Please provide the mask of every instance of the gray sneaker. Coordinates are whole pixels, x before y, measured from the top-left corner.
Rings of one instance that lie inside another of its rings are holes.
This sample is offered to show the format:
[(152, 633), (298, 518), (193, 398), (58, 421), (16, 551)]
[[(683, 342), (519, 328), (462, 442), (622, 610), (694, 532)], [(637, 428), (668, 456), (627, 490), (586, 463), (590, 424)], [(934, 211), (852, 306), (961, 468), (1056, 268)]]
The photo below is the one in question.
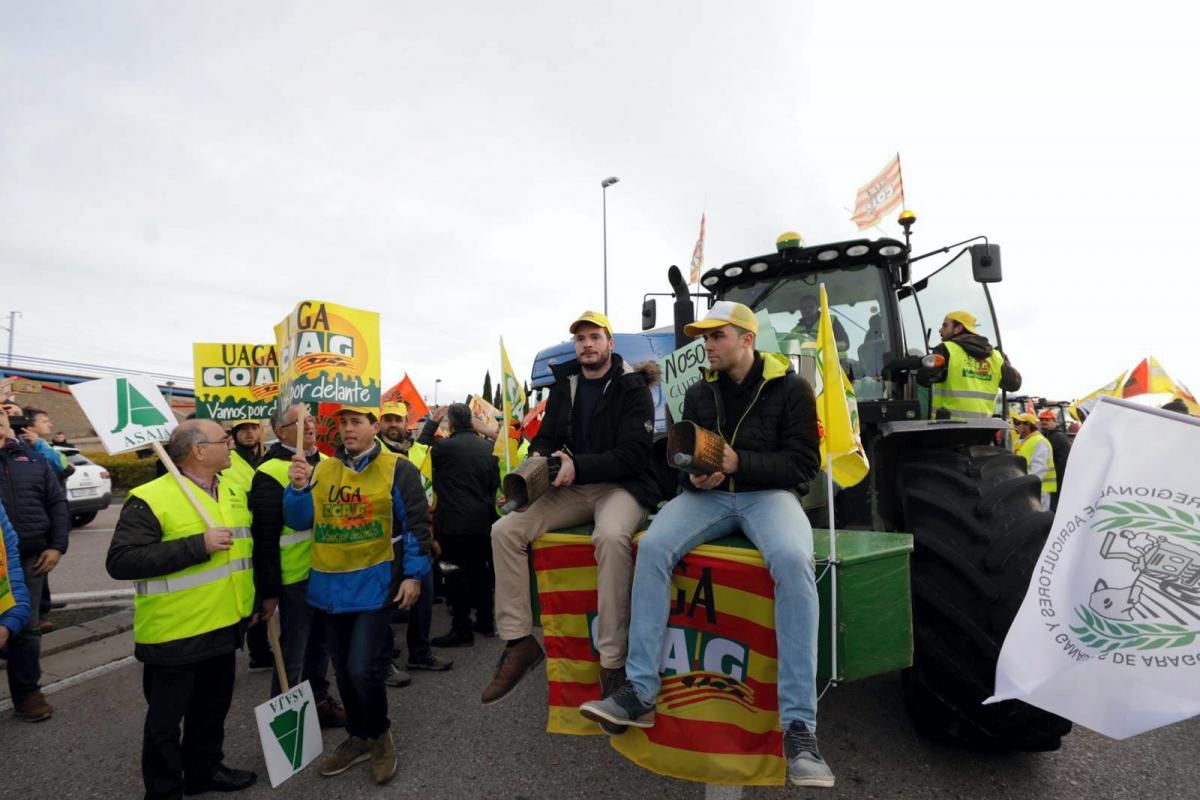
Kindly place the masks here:
[(580, 713), (585, 717), (603, 725), (607, 723), (622, 728), (628, 727), (651, 728), (655, 721), (655, 703), (645, 704), (639, 698), (631, 682), (625, 682), (610, 695), (598, 701), (590, 701), (580, 706)]
[(785, 733), (784, 740), (784, 754), (787, 761), (787, 776), (790, 783), (797, 786), (812, 787), (833, 787), (835, 782), (834, 775), (819, 753), (815, 735), (803, 722), (793, 722)]
[(399, 668), (394, 661), (389, 660), (386, 665), (384, 682), (387, 686), (395, 688), (401, 688), (410, 685), (412, 681), (411, 675), (406, 671)]

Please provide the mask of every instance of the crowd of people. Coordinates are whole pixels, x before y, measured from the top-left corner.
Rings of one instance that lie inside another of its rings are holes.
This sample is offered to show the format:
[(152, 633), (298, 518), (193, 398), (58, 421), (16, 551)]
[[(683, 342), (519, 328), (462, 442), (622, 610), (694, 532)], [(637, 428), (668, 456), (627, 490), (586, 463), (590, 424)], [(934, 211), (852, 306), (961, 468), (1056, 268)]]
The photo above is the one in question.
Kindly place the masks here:
[[(505, 435), (477, 419), (465, 403), (436, 408), (416, 432), (403, 403), (342, 407), (335, 415), (340, 445), (331, 457), (317, 451), (317, 422), (304, 405), (278, 406), (268, 423), (275, 437), (267, 447), (259, 422), (237, 423), (229, 431), (213, 420), (189, 419), (174, 428), (165, 450), (178, 474), (165, 474), (131, 490), (122, 507), (107, 556), (108, 574), (134, 584), (134, 637), (147, 707), (140, 764), (148, 799), (250, 787), (257, 775), (223, 763), (224, 726), (233, 696), (237, 649), (248, 648), (250, 669), (272, 669), (281, 660), (268, 692), (309, 681), (322, 728), (345, 728), (346, 736), (317, 766), (321, 776), (336, 776), (363, 762), (377, 785), (389, 782), (398, 770), (387, 689), (409, 684), (411, 670), (446, 671), (453, 662), (433, 649), (472, 646), (477, 635), (503, 640), (502, 658), (480, 697), (484, 706), (500, 703), (546, 656), (533, 633), (528, 571), (528, 547), (544, 533), (590, 523), (597, 567), (599, 697), (579, 709), (611, 734), (653, 725), (672, 569), (687, 551), (739, 529), (760, 552), (775, 583), (779, 710), (788, 779), (798, 786), (833, 786), (834, 776), (817, 745), (816, 669), (818, 613), (812, 530), (799, 498), (820, 467), (820, 439), (814, 391), (786, 357), (757, 350), (758, 320), (745, 305), (721, 300), (685, 333), (703, 338), (709, 366), (685, 394), (682, 417), (724, 440), (719, 470), (706, 473), (680, 472), (676, 489), (665, 493), (653, 467), (655, 366), (623, 361), (606, 315), (588, 310), (570, 324), (576, 359), (552, 366), (553, 379), (540, 428), (527, 444), (529, 459), (553, 459), (557, 467), (550, 488), (522, 509), (501, 514), (501, 469), (488, 436)], [(0, 516), (13, 606), (0, 609), (0, 640), (17, 717), (37, 722), (53, 714), (39, 687), (40, 616), (47, 578), (67, 549), (69, 524), (62, 485), (69, 465), (45, 440), (54, 433), (48, 414), (27, 408), (17, 425), (0, 409)], [(954, 419), (991, 417), (999, 391), (1020, 388), (1020, 374), (975, 329), (975, 318), (961, 310), (945, 316), (939, 346), (915, 368), (918, 382), (931, 387), (933, 416)], [(1051, 413), (1017, 416), (1018, 452), (1041, 481), (1043, 509), (1054, 507), (1071, 443)], [(438, 585), (443, 586), (452, 621), (446, 634), (432, 636), (432, 607)], [(407, 620), (406, 657), (395, 641), (392, 623)], [(278, 654), (273, 654), (265, 631), (278, 623)], [(634, 562), (632, 539), (650, 521)]]

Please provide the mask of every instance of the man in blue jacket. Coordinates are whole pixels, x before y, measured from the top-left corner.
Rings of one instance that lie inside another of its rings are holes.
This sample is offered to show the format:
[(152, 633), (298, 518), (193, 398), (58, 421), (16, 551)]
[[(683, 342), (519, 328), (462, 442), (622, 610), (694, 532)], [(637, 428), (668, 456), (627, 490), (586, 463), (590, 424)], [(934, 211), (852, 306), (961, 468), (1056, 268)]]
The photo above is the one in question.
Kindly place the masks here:
[(385, 683), (385, 660), (380, 656), (395, 604), (409, 609), (420, 596), (422, 580), (430, 570), (430, 533), (428, 505), (418, 470), (404, 458), (381, 447), (376, 438), (380, 429), (376, 409), (346, 406), (335, 414), (343, 447), (313, 468), (300, 453), (294, 456), (283, 501), (285, 525), (295, 530), (313, 529), (308, 602), (325, 613), (330, 650), (347, 719), (348, 738), (319, 766), (322, 776), (338, 775), (358, 763), (369, 760), (374, 781), (383, 785), (393, 778), (397, 764), (391, 732)]
[(31, 722), (48, 720), (54, 711), (40, 690), (40, 652), (41, 638), (38, 603), (46, 577), (56, 566), (68, 547), (69, 521), (66, 501), (59, 479), (46, 461), (15, 438), (7, 413), (0, 408), (0, 500), (19, 538), (20, 564), (30, 597), (34, 599), (27, 624), (9, 643), (7, 674), (16, 717)]
[(0, 655), (5, 654), (9, 641), (23, 629), (30, 615), (30, 600), (20, 563), (18, 536), (4, 510), (3, 504), (0, 504), (0, 528), (3, 532), (3, 550), (0, 560)]

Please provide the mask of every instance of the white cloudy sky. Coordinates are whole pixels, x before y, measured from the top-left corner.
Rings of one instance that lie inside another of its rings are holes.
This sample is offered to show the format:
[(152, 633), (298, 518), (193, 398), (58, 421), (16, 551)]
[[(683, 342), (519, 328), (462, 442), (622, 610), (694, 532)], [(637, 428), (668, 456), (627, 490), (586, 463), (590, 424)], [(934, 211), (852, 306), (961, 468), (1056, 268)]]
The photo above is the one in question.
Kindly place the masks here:
[(1149, 352), (1197, 390), (1195, 196), (1200, 180), (1196, 143), (1197, 13), (1154, 2), (1123, 4), (820, 2), (415, 3), (0, 3), (0, 312), (18, 308), (16, 353), (188, 374), (193, 341), (267, 341), (275, 323), (303, 296), (382, 311), (385, 383), (407, 371), (428, 394), (441, 377), (441, 399), (475, 391), (503, 333), (518, 371), (525, 374), (537, 349), (562, 339), (573, 314), (601, 304), (601, 177), (622, 178), (608, 193), (609, 305), (617, 328), (637, 330), (642, 292), (666, 290), (665, 267), (688, 262), (702, 209), (709, 215), (708, 266), (771, 251), (777, 233), (799, 229), (809, 243), (857, 237), (846, 211), (856, 190), (898, 150), (903, 156), (909, 205), (921, 215), (914, 249), (925, 250), (983, 233), (1003, 246), (1006, 281), (995, 292), (1007, 351), (1033, 393), (1074, 397), (1102, 384)]

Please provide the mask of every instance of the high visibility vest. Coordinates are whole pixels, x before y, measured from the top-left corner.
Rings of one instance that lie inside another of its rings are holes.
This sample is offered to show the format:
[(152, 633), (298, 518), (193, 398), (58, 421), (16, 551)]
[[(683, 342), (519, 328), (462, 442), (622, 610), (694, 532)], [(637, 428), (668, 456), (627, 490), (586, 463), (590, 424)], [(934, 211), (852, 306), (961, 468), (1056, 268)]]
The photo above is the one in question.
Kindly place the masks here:
[[(291, 585), (307, 580), (310, 571), (311, 557), (312, 529), (296, 530), (284, 525), (280, 534), (279, 544), (280, 548), (281, 580), (283, 585)], [(279, 458), (271, 458), (259, 465), (257, 471), (265, 474), (277, 481), (284, 488), (290, 485), (288, 474), (292, 461)], [(318, 452), (319, 461), (327, 458), (324, 454)]]
[(1053, 450), (1048, 440), (1040, 432), (1035, 432), (1019, 444), (1017, 454), (1023, 457), (1027, 462), (1027, 466), (1031, 465), (1033, 456), (1039, 444), (1043, 442), (1049, 455), (1048, 462), (1048, 471), (1041, 477), (1041, 492), (1046, 493), (1056, 493), (1058, 488), (1056, 470), (1053, 458)]
[(230, 466), (220, 473), (221, 481), (234, 481), (245, 493), (249, 493), (250, 488), (255, 470), (236, 450), (230, 450)]
[(393, 559), (392, 540), (393, 517), (392, 490), (397, 461), (401, 456), (380, 447), (380, 452), (362, 472), (356, 472), (334, 457), (319, 463), (313, 474), (312, 489), (314, 508), (314, 524), (311, 558), (312, 568), (324, 573), (341, 573), (361, 570)]
[[(189, 485), (188, 490), (198, 499), (216, 526), (229, 528), (233, 534), (232, 549), (213, 552), (206, 561), (163, 576), (136, 581), (134, 585), (134, 638), (136, 643), (157, 644), (193, 637), (232, 625), (251, 615), (254, 598), (250, 520), (246, 493), (233, 481), (219, 481), (219, 502), (197, 487)], [(129, 494), (144, 501), (155, 515), (162, 531), (162, 542), (168, 542), (204, 533), (207, 527), (172, 475), (165, 475), (131, 490)]]
[(1004, 362), (1002, 354), (995, 348), (986, 360), (980, 361), (972, 357), (958, 344), (948, 341), (943, 343), (948, 352), (946, 380), (933, 385), (931, 409), (935, 418), (939, 409), (946, 409), (952, 419), (985, 419), (993, 416), (1000, 387), (1001, 370)]
[(422, 479), (422, 485), (431, 508), (434, 506), (435, 500), (432, 484), (432, 463), (430, 453), (431, 447), (415, 441), (410, 447), (407, 458), (413, 465), (417, 467)]

